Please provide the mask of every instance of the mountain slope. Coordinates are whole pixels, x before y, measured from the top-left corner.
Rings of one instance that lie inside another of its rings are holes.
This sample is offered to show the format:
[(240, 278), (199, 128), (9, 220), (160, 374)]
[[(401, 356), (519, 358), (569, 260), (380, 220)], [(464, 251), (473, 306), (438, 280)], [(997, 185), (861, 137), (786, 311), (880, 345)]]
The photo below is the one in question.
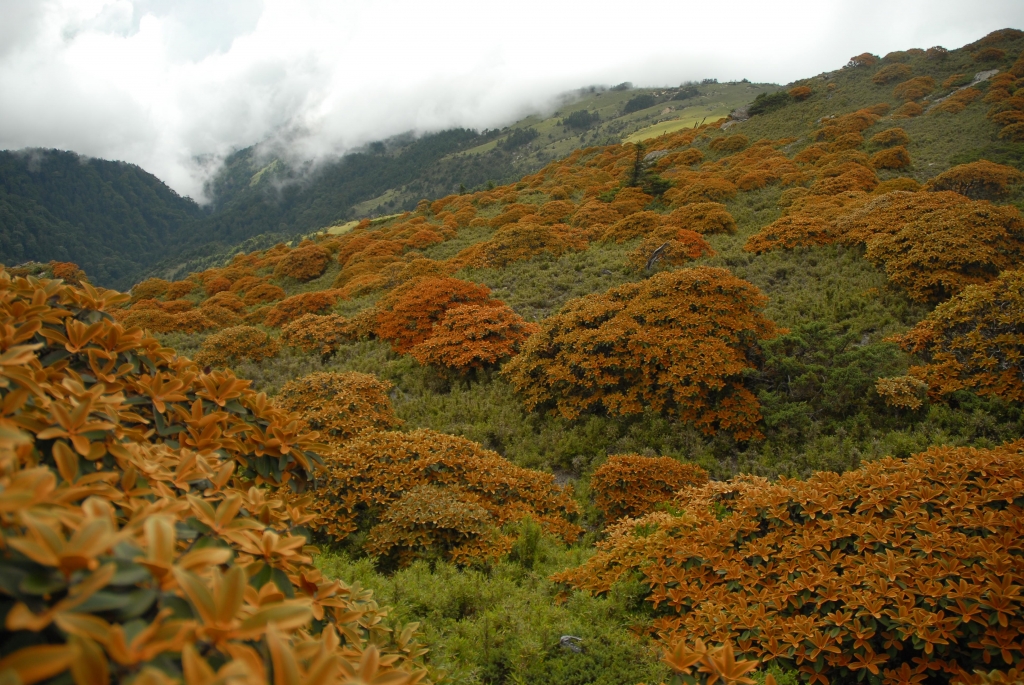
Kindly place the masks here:
[[(53, 151), (3, 152), (0, 168), (0, 261), (13, 265), (27, 260), (65, 260), (78, 262), (96, 283), (126, 288), (145, 273), (174, 274), (221, 253), (231, 254), (246, 240), (250, 250), (364, 215), (386, 214), (413, 208), (420, 199), (511, 181), (587, 144), (616, 142), (652, 124), (687, 126), (708, 116), (718, 117), (752, 99), (759, 92), (777, 90), (775, 86), (709, 83), (672, 89), (592, 88), (564, 97), (562, 109), (549, 116), (532, 115), (500, 131), (455, 129), (419, 136), (408, 134), (372, 144), (364, 150), (319, 163), (290, 163), (252, 147), (233, 153), (207, 188), (213, 203), (206, 209), (176, 195), (156, 178), (133, 165), (81, 158), (73, 153)], [(564, 120), (582, 111), (591, 117), (580, 126), (578, 118), (567, 125)]]
[(180, 197), (154, 176), (132, 164), (85, 158), (73, 153), (54, 150), (33, 150), (19, 153), (0, 152), (0, 259), (11, 264), (32, 260), (75, 261), (101, 283), (124, 283), (138, 272), (139, 264), (156, 261), (172, 246), (184, 241), (187, 227), (203, 214), (191, 199)]

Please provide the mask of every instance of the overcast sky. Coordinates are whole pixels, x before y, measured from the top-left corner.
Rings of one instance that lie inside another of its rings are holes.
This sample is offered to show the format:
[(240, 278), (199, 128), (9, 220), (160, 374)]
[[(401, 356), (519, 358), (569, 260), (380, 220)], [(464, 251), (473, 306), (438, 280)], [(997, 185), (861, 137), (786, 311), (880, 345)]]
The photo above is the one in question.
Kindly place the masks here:
[(497, 128), (550, 103), (556, 94), (591, 84), (677, 85), (684, 80), (707, 78), (783, 83), (841, 67), (851, 55), (939, 45), (955, 49), (1001, 27), (1024, 28), (1024, 0), (774, 0), (691, 1), (518, 0), (514, 2), (366, 0), (0, 0), (0, 149), (62, 148), (93, 156), (131, 161), (160, 177), (179, 192), (201, 200), (202, 181), (225, 153), (266, 140), (283, 141), (298, 158), (323, 158), (406, 130), (433, 131), (453, 126)]

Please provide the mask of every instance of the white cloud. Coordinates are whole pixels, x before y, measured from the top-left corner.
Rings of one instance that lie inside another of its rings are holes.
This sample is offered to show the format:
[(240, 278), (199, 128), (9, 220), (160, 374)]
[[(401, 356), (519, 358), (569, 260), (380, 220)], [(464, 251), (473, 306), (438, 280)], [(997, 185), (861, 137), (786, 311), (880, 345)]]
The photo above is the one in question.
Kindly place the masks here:
[(503, 125), (552, 101), (558, 93), (591, 83), (665, 85), (702, 77), (784, 82), (840, 67), (851, 54), (943, 45), (955, 48), (998, 28), (1024, 25), (1024, 3), (1014, 0), (965, 3), (959, 0), (735, 1), (727, 4), (688, 0), (578, 3), (561, 0), (522, 0), (511, 5), (460, 0), (432, 3), (399, 0), (0, 0), (0, 148), (56, 147), (139, 164), (182, 193), (198, 197), (208, 168), (195, 162), (196, 155), (220, 155), (261, 141), (277, 140), (301, 158), (330, 157), (367, 142), (410, 130), (429, 131), (455, 126), (482, 128)]

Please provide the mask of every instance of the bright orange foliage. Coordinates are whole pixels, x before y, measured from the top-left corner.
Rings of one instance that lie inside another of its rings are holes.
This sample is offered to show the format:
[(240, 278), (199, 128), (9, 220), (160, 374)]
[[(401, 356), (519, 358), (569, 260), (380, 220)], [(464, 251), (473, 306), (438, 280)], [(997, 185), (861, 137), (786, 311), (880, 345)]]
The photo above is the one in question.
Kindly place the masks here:
[(199, 366), (225, 367), (242, 360), (260, 361), (276, 356), (279, 350), (278, 342), (266, 333), (250, 326), (243, 325), (227, 328), (206, 338), (194, 360)]
[(745, 136), (741, 134), (735, 134), (730, 136), (715, 138), (710, 142), (708, 147), (712, 150), (722, 152), (736, 152), (746, 147), (749, 143), (749, 139)]
[(490, 298), (490, 290), (485, 286), (448, 277), (427, 277), (414, 280), (394, 290), (378, 304), (376, 333), (380, 338), (389, 341), (396, 352), (405, 354), (414, 346), (429, 338), (436, 323), (440, 321), (448, 310), (461, 305), (474, 304), (486, 306), (497, 306), (502, 303)]
[(640, 188), (632, 187), (627, 187), (619, 191), (615, 196), (610, 204), (611, 208), (618, 212), (620, 216), (624, 217), (630, 214), (641, 211), (655, 199), (653, 197), (643, 192)]
[(296, 319), (305, 314), (323, 312), (335, 304), (338, 298), (337, 290), (324, 290), (299, 294), (287, 298), (274, 305), (265, 317), (264, 322), (269, 327), (279, 327)]
[(782, 478), (776, 485), (752, 475), (684, 490), (670, 503), (678, 513), (658, 512), (617, 524), (585, 566), (554, 576), (557, 581), (602, 594), (626, 574), (638, 574), (655, 617), (652, 627), (666, 644), (681, 640), (734, 641), (745, 654), (800, 671), (805, 682), (855, 682), (861, 672), (884, 683), (945, 682), (997, 665), (1020, 668), (1023, 660), (1024, 606), (1019, 600), (1020, 562), (1024, 549), (1024, 503), (1018, 483), (1024, 478), (1024, 442), (988, 450), (936, 447), (905, 460), (886, 458), (845, 474), (821, 472), (804, 481)]
[(488, 306), (470, 304), (448, 309), (443, 316), (433, 327), (429, 337), (409, 350), (410, 354), (423, 364), (445, 367), (461, 372), (492, 366), (515, 355), (524, 341), (539, 329), (537, 325), (526, 321), (506, 305)]
[(931, 77), (925, 76), (912, 78), (899, 84), (893, 89), (893, 96), (899, 99), (910, 101), (915, 101), (919, 100), (930, 93), (935, 90), (935, 82)]
[(165, 299), (170, 300), (179, 299), (191, 293), (197, 289), (197, 283), (191, 280), (184, 280), (170, 283), (165, 294)]
[(570, 301), (557, 314), (541, 322), (541, 330), (527, 341), (521, 353), (505, 365), (503, 373), (531, 410), (541, 406), (572, 420), (585, 412), (602, 410), (614, 415), (638, 414), (649, 410), (679, 417), (710, 435), (721, 429), (743, 440), (759, 436), (756, 425), (760, 417), (757, 400), (743, 385), (742, 373), (750, 364), (746, 355), (757, 340), (775, 336), (775, 326), (759, 312), (767, 300), (753, 285), (736, 278), (724, 269), (701, 267), (658, 274), (644, 281)]
[(211, 296), (220, 292), (230, 290), (231, 281), (223, 277), (215, 277), (205, 282), (204, 287), (206, 295)]
[(633, 268), (638, 270), (666, 268), (670, 266), (678, 266), (705, 256), (714, 256), (715, 252), (702, 236), (696, 232), (668, 225), (644, 237), (638, 247), (627, 255), (627, 261)]
[(260, 284), (254, 285), (246, 290), (244, 295), (243, 302), (248, 306), (265, 303), (273, 302), (284, 299), (286, 295), (285, 291), (278, 286), (269, 283), (261, 282)]
[(807, 99), (812, 93), (811, 87), (806, 86), (798, 86), (789, 90), (788, 93), (794, 100), (799, 101)]
[(1010, 269), (988, 283), (968, 286), (950, 300), (939, 305), (921, 322), (910, 331), (892, 339), (908, 351), (924, 356), (928, 363), (910, 368), (910, 374), (927, 384), (931, 395), (940, 398), (964, 388), (983, 395), (994, 395), (1013, 402), (1024, 402), (1024, 272)]
[(577, 230), (563, 224), (549, 225), (541, 225), (534, 223), (511, 223), (500, 228), (488, 241), (472, 246), (455, 258), (457, 262), (462, 257), (463, 263), (478, 267), (500, 268), (515, 262), (526, 260), (545, 252), (557, 257), (569, 251), (578, 251), (586, 249), (588, 242), (582, 231)]
[(901, 169), (910, 166), (911, 162), (909, 153), (904, 146), (901, 145), (887, 148), (876, 153), (870, 158), (871, 165), (876, 169)]
[(164, 296), (171, 284), (167, 280), (156, 278), (149, 278), (139, 283), (132, 287), (130, 293), (132, 302), (147, 299), (155, 299)]
[(701, 485), (708, 482), (707, 472), (698, 466), (683, 463), (669, 457), (646, 457), (635, 454), (609, 456), (608, 460), (595, 471), (591, 480), (591, 486), (595, 493), (595, 503), (609, 522), (625, 517), (637, 517), (653, 512), (656, 505), (671, 500), (677, 491), (688, 486)]
[(467, 439), (419, 429), (410, 433), (369, 432), (342, 445), (329, 459), (327, 478), (318, 488), (315, 505), (320, 515), (321, 531), (340, 541), (357, 530), (370, 532), (369, 552), (391, 558), (403, 565), (424, 554), (429, 548), (440, 549), (449, 560), (465, 564), (500, 556), (509, 550), (513, 538), (500, 532), (502, 525), (530, 516), (548, 532), (568, 542), (575, 541), (582, 530), (567, 519), (578, 511), (569, 491), (558, 487), (551, 475), (520, 468)]
[(323, 274), (330, 260), (330, 254), (321, 246), (308, 241), (288, 253), (275, 265), (274, 273), (275, 277), (289, 277), (304, 282), (314, 279)]
[(719, 202), (734, 197), (738, 190), (736, 184), (724, 178), (703, 176), (695, 178), (690, 183), (677, 187), (671, 188), (664, 193), (664, 198), (676, 206), (693, 203)]
[(343, 344), (356, 338), (356, 334), (348, 320), (337, 314), (318, 315), (309, 313), (303, 315), (284, 325), (281, 330), (281, 342), (299, 348), (306, 352), (317, 352), (323, 357), (329, 357)]
[(873, 66), (878, 63), (878, 57), (870, 53), (861, 53), (861, 54), (850, 58), (847, 67), (854, 68), (862, 66)]
[(923, 114), (924, 108), (919, 104), (915, 102), (907, 102), (894, 111), (891, 118), (893, 119), (910, 118)]
[(909, 65), (897, 63), (888, 65), (878, 70), (872, 78), (872, 82), (879, 85), (882, 85), (905, 79), (913, 72)]
[(879, 198), (853, 214), (842, 226), (851, 240), (850, 230), (876, 233), (866, 240), (868, 260), (883, 264), (890, 281), (904, 288), (912, 298), (924, 301), (937, 301), (951, 296), (970, 284), (991, 280), (1002, 270), (1020, 263), (1024, 256), (1024, 220), (1016, 208), (996, 206), (984, 201), (972, 201), (956, 193), (941, 191), (933, 193), (891, 193)]
[(673, 224), (700, 234), (735, 233), (736, 229), (736, 222), (724, 204), (716, 202), (705, 202), (688, 204), (674, 210), (666, 217), (665, 222), (669, 224)]
[(929, 109), (930, 113), (945, 112), (951, 114), (956, 114), (962, 111), (972, 102), (982, 97), (982, 92), (974, 88), (967, 88), (960, 90), (946, 98), (934, 107)]
[(0, 447), (0, 532), (5, 621), (0, 631), (4, 677), (8, 682), (141, 683), (266, 683), (293, 673), (294, 682), (314, 682), (324, 674), (360, 671), (368, 681), (413, 685), (424, 673), (413, 673), (421, 650), (409, 631), (394, 635), (368, 593), (321, 576), (301, 528), (312, 523), (308, 499), (297, 494), (307, 486), (317, 460), (315, 435), (301, 432), (299, 418), (278, 409), (230, 373), (202, 374), (194, 363), (136, 329), (129, 331), (103, 314), (129, 297), (84, 285), (77, 289), (52, 280), (12, 279), (0, 271), (0, 318), (6, 334), (0, 344), (0, 391), (5, 409)]
[(356, 372), (334, 373), (318, 372), (287, 382), (274, 401), (276, 405), (301, 415), (311, 429), (319, 432), (320, 438), (333, 444), (339, 445), (367, 431), (385, 430), (399, 426), (402, 422), (395, 417), (388, 393), (393, 386), (390, 382), (381, 380), (372, 375)]
[(956, 166), (931, 179), (925, 187), (929, 190), (938, 191), (952, 191), (973, 199), (998, 199), (1009, 195), (1015, 187), (1024, 182), (1024, 175), (1016, 168), (983, 160)]
[(80, 285), (85, 276), (85, 272), (80, 269), (77, 264), (70, 262), (66, 262), (50, 261), (48, 264), (49, 270), (53, 278), (62, 280), (69, 285)]

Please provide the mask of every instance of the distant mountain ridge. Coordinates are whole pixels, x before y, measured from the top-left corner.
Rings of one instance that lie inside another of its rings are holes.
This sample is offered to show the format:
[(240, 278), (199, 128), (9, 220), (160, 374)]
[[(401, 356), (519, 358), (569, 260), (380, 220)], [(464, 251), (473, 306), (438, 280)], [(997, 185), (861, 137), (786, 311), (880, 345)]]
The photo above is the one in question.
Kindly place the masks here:
[(80, 265), (95, 283), (126, 289), (149, 274), (171, 277), (195, 269), (200, 262), (233, 251), (244, 242), (252, 250), (365, 215), (387, 214), (414, 208), (418, 200), (515, 180), (576, 149), (657, 134), (711, 117), (717, 118), (750, 101), (760, 92), (776, 92), (779, 86), (742, 82), (723, 84), (709, 82), (662, 89), (588, 88), (573, 94), (550, 116), (532, 115), (501, 130), (452, 129), (420, 136), (407, 134), (369, 145), (364, 149), (318, 165), (292, 164), (252, 146), (232, 154), (206, 188), (212, 204), (202, 207), (189, 198), (179, 196), (155, 176), (134, 165), (84, 157), (72, 152), (42, 149), (0, 152), (0, 263), (15, 264), (27, 261), (72, 261)]

